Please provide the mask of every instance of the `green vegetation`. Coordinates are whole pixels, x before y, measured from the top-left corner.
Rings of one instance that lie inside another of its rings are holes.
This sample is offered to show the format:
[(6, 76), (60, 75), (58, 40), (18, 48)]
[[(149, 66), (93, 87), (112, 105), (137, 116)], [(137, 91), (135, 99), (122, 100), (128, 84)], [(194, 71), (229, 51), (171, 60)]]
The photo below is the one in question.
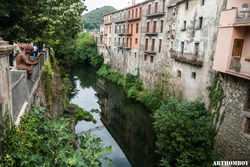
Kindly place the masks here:
[(203, 167), (212, 166), (212, 163), (215, 157), (214, 154), (213, 149), (215, 134), (214, 130), (212, 126), (212, 117), (206, 109), (204, 104), (197, 100), (193, 102), (189, 102), (185, 100), (179, 102), (172, 97), (167, 104), (163, 104), (154, 114), (154, 126), (157, 136), (157, 151), (162, 157), (161, 162), (161, 166), (170, 167), (188, 167), (186, 166), (198, 167), (202, 166)]
[(148, 90), (144, 88), (142, 83), (138, 77), (130, 74), (124, 76), (110, 69), (109, 64), (104, 64), (97, 73), (98, 75), (114, 82), (123, 87), (128, 97), (137, 100), (143, 104), (153, 113), (154, 123), (154, 127), (157, 138), (156, 147), (157, 145), (157, 152), (161, 157), (160, 165), (168, 167), (188, 167), (186, 166), (199, 167), (201, 166), (206, 167), (211, 166), (211, 163), (216, 157), (213, 150), (215, 135), (215, 130), (213, 126), (213, 115), (205, 107), (204, 103), (200, 102), (198, 99), (192, 102), (187, 101), (182, 99), (180, 90), (179, 91), (176, 79), (166, 71), (163, 72), (161, 80), (162, 82), (157, 84), (154, 90)]
[(1, 2), (0, 7), (0, 18), (1, 22), (0, 29), (0, 36), (7, 40), (11, 42), (32, 42), (36, 43), (40, 42), (52, 47), (55, 49), (56, 55), (59, 58), (67, 58), (74, 51), (75, 47), (75, 41), (77, 34), (81, 31), (83, 27), (82, 20), (82, 13), (86, 8), (82, 0), (62, 0), (58, 1), (54, 0), (53, 1), (35, 0), (12, 0), (10, 1), (5, 1)]
[(116, 10), (114, 7), (110, 6), (103, 6), (105, 7), (98, 8), (87, 13), (83, 16), (83, 20), (84, 28), (88, 31), (94, 29), (99, 29), (101, 24), (103, 24), (103, 18), (104, 18), (103, 16), (108, 13), (116, 11)]
[[(45, 108), (37, 107), (33, 107), (29, 113), (22, 117), (20, 125), (16, 127), (10, 123), (10, 119), (6, 119), (5, 126), (6, 130), (2, 135), (4, 140), (0, 141), (0, 167), (11, 167), (15, 166), (26, 167), (42, 166), (47, 167), (55, 166), (66, 167), (70, 166), (75, 167), (79, 166), (88, 167), (96, 167), (101, 166), (101, 161), (110, 164), (110, 161), (102, 156), (111, 152), (111, 147), (101, 148), (100, 139), (95, 138), (87, 134), (84, 136), (80, 137), (74, 134), (71, 129), (71, 119), (61, 117), (51, 120), (44, 116), (45, 112)], [(79, 144), (79, 151), (75, 150), (76, 138)]]
[(146, 106), (146, 107), (152, 111), (154, 111), (159, 108), (160, 105), (162, 100), (163, 100), (160, 96), (156, 90), (146, 90), (143, 85), (142, 81), (140, 80), (138, 76), (134, 76), (134, 75), (128, 73), (126, 76), (124, 76), (118, 73), (113, 70), (111, 70), (109, 64), (104, 64), (97, 73), (98, 73), (99, 76), (105, 78), (114, 82), (123, 87), (125, 92), (126, 92), (128, 97), (132, 99), (134, 99), (140, 102)]
[(96, 68), (100, 68), (104, 61), (104, 59), (102, 55), (98, 55), (97, 52), (97, 43), (93, 40), (95, 39), (86, 33), (80, 33), (78, 36), (76, 43), (76, 53), (73, 57), (72, 55), (72, 60), (74, 63), (78, 63), (81, 62), (88, 63), (92, 66)]
[(213, 81), (211, 85), (211, 86), (208, 87), (208, 89), (210, 92), (209, 99), (210, 97), (210, 102), (208, 107), (208, 111), (213, 114), (214, 120), (214, 121), (215, 126), (219, 126), (217, 128), (217, 132), (219, 129), (219, 127), (223, 121), (224, 117), (224, 114), (220, 112), (221, 108), (223, 105), (223, 99), (225, 98), (224, 91), (222, 87), (220, 77), (218, 72), (217, 71), (214, 75)]
[(95, 123), (96, 121), (93, 116), (90, 112), (86, 111), (80, 107), (78, 105), (67, 102), (65, 109), (67, 111), (68, 111), (71, 115), (72, 113), (70, 112), (76, 112), (72, 114), (75, 119), (77, 121), (85, 120), (86, 121), (91, 121)]

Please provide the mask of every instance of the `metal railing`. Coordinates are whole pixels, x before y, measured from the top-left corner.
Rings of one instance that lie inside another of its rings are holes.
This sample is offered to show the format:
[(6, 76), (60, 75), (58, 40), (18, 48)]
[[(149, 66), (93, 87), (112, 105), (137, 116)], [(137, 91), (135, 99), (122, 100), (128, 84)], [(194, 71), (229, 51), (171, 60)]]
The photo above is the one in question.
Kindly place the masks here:
[(248, 4), (249, 7), (244, 10), (239, 10), (237, 13), (236, 19), (236, 23), (243, 23), (250, 22), (250, 4)]
[(117, 42), (113, 45), (116, 47), (124, 48), (128, 46), (127, 45), (126, 42)]

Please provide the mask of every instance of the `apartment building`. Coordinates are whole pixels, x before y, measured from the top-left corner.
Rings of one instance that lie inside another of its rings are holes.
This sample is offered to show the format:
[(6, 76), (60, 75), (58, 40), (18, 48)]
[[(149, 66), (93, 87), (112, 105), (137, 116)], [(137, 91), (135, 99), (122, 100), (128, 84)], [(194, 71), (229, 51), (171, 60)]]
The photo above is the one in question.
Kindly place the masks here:
[(169, 71), (177, 80), (178, 88), (182, 91), (184, 99), (193, 100), (200, 96), (206, 104), (209, 105), (209, 92), (206, 88), (211, 85), (214, 72), (216, 71), (220, 72), (223, 87), (225, 96), (220, 114), (223, 119), (218, 127), (219, 131), (216, 140), (216, 150), (220, 154), (221, 160), (250, 160), (250, 54), (250, 0), (157, 0), (148, 0), (143, 2), (110, 14), (104, 15), (107, 19), (112, 15), (112, 24), (109, 23), (104, 25), (104, 29), (110, 29), (111, 34), (104, 35), (105, 40), (111, 39), (111, 43), (106, 44), (112, 48), (109, 60), (113, 69), (123, 74), (130, 73), (135, 74), (139, 74), (146, 87), (151, 88), (159, 81), (164, 70)]
[(224, 101), (225, 105), (221, 112), (223, 116), (224, 120), (221, 125), (217, 137), (216, 148), (221, 157), (225, 160), (250, 160), (250, 0), (228, 0), (226, 8), (221, 14), (218, 34), (217, 39), (217, 44), (214, 61), (213, 69), (221, 73), (222, 85), (224, 89), (224, 93), (226, 97)]
[(207, 88), (211, 82), (212, 66), (214, 51), (216, 44), (216, 37), (218, 29), (219, 15), (225, 4), (225, 0), (174, 0), (167, 3), (167, 12), (166, 39), (164, 45), (164, 51), (168, 57), (169, 63), (168, 69), (174, 76), (178, 77), (181, 83), (180, 88), (182, 91), (184, 97), (189, 100), (193, 100), (203, 95), (205, 101), (208, 102), (208, 95)]
[(140, 54), (139, 67), (140, 77), (148, 88), (153, 88), (156, 82), (160, 78), (162, 70), (164, 66), (165, 59), (166, 55), (163, 51), (163, 41), (165, 38), (164, 28), (166, 24), (166, 0), (153, 0), (148, 1), (142, 5), (143, 12), (142, 13), (142, 28), (140, 48)]
[(126, 55), (126, 48), (125, 50), (126, 44), (126, 29), (127, 15), (127, 11), (126, 9), (122, 9), (113, 13), (112, 18), (112, 28), (113, 26), (112, 35), (112, 39), (111, 37), (112, 43), (111, 49), (112, 51), (110, 63), (112, 68), (115, 69), (119, 72), (124, 74), (127, 72), (122, 69), (126, 69), (127, 67), (126, 58), (125, 53)]
[(103, 54), (105, 62), (105, 63), (110, 61), (111, 49), (111, 43), (112, 39), (111, 41), (112, 33), (112, 13), (110, 13), (105, 15), (104, 16), (104, 38), (103, 36), (104, 44), (104, 48), (105, 52)]

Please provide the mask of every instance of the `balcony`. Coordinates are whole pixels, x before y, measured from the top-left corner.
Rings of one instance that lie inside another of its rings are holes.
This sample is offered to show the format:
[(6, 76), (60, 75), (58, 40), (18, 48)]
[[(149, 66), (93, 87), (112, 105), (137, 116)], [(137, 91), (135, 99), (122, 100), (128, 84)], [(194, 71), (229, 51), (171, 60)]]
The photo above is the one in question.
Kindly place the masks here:
[(124, 16), (115, 18), (113, 22), (117, 23), (115, 24), (122, 23), (123, 23), (127, 21), (126, 16), (125, 14)]
[(115, 47), (122, 48), (126, 48), (126, 46), (127, 46), (125, 42), (116, 42), (115, 45)]
[(146, 15), (147, 18), (160, 17), (164, 16), (165, 14), (166, 13), (161, 11), (161, 13), (159, 10), (158, 12), (154, 12)]
[(110, 20), (106, 21), (103, 23), (106, 25), (112, 24), (112, 21)]
[[(220, 23), (220, 27), (230, 27), (234, 26), (235, 27), (246, 26), (250, 26), (250, 7), (246, 8), (239, 8), (241, 9), (236, 8), (228, 9), (224, 11), (221, 12)], [(249, 7), (250, 5), (250, 4), (248, 5)]]
[(155, 30), (150, 29), (148, 31), (147, 28), (143, 28), (142, 34), (143, 33), (145, 33), (145, 35), (150, 36), (157, 36), (158, 34), (159, 33)]
[(139, 17), (136, 17), (128, 18), (127, 21), (133, 21), (140, 20), (141, 19), (140, 15)]
[(198, 67), (202, 67), (203, 65), (203, 60), (204, 56), (202, 54), (188, 53), (176, 51), (171, 51), (171, 58), (176, 60), (177, 61), (184, 63), (193, 65)]
[(122, 36), (126, 35), (126, 29), (121, 29), (123, 30), (119, 30), (117, 34), (120, 36)]
[(233, 75), (247, 79), (250, 79), (250, 56), (248, 57), (233, 57), (232, 55), (229, 68), (226, 72)]

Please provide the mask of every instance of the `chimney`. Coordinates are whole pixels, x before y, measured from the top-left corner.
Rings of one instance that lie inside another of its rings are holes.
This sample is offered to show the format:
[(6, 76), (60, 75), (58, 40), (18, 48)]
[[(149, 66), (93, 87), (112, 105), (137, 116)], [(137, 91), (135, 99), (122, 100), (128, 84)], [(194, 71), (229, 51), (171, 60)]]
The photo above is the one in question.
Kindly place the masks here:
[(132, 6), (134, 6), (136, 2), (136, 0), (132, 0)]

